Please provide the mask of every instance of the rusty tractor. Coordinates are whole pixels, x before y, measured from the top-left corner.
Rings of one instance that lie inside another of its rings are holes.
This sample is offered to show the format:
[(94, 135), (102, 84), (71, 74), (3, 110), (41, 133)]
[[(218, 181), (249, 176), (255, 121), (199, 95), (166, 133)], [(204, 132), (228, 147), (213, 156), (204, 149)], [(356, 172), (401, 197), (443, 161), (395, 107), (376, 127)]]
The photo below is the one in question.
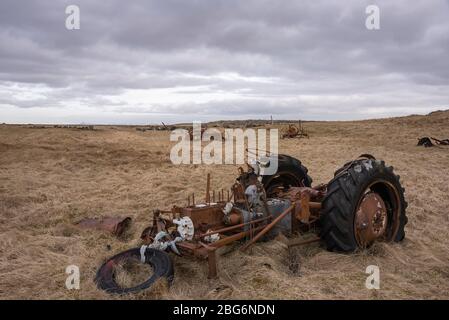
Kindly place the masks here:
[(288, 127), (283, 129), (282, 131), (281, 138), (284, 139), (298, 138), (302, 138), (304, 137), (309, 138), (309, 135), (303, 126), (301, 121), (299, 121), (297, 126), (293, 124), (289, 124)]
[[(399, 178), (385, 162), (365, 154), (338, 169), (329, 183), (312, 187), (312, 181), (307, 169), (299, 160), (287, 155), (278, 155), (278, 169), (275, 175), (264, 175), (263, 171), (272, 159), (273, 155), (254, 161), (245, 168), (240, 167), (236, 180), (229, 190), (211, 191), (210, 175), (207, 176), (206, 191), (204, 201), (196, 201), (194, 194), (190, 195), (185, 206), (174, 206), (169, 210), (155, 210), (152, 219), (152, 224), (141, 233), (142, 246), (120, 253), (106, 261), (97, 272), (96, 281), (99, 288), (112, 293), (126, 293), (139, 291), (149, 287), (158, 278), (165, 277), (172, 282), (174, 274), (172, 262), (167, 252), (208, 260), (208, 278), (217, 277), (219, 270), (217, 263), (217, 249), (237, 242), (241, 243), (240, 250), (245, 251), (259, 240), (268, 240), (281, 233), (293, 239), (292, 243), (299, 245), (319, 241), (330, 251), (349, 252), (369, 247), (376, 241), (397, 242), (401, 241), (405, 235), (404, 229), (407, 219), (405, 212), (407, 205)], [(146, 282), (133, 287), (120, 287), (116, 282), (114, 276), (114, 266), (128, 259), (137, 259), (152, 266), (154, 273)], [(306, 233), (313, 235), (304, 241)]]

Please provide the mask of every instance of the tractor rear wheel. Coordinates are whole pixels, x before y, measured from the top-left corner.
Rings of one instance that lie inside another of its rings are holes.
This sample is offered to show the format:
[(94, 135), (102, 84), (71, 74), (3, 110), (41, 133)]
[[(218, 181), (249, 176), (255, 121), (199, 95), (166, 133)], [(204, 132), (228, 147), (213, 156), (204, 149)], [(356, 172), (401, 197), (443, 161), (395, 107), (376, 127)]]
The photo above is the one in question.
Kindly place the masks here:
[(399, 176), (394, 174), (393, 167), (386, 167), (384, 161), (375, 160), (371, 155), (367, 158), (360, 158), (347, 164), (342, 168), (336, 171), (334, 179), (329, 182), (327, 193), (322, 203), (320, 219), (321, 230), (320, 235), (329, 250), (334, 251), (349, 252), (361, 248), (366, 248), (376, 241), (401, 241), (405, 235), (404, 227), (407, 222), (405, 211), (407, 204), (404, 198), (404, 190), (399, 181)]
[(278, 168), (276, 173), (272, 175), (267, 175), (263, 176), (262, 181), (268, 197), (274, 196), (277, 188), (281, 187), (287, 189), (290, 187), (310, 187), (312, 182), (312, 178), (308, 174), (308, 169), (302, 164), (300, 160), (287, 155), (280, 154), (278, 157)]

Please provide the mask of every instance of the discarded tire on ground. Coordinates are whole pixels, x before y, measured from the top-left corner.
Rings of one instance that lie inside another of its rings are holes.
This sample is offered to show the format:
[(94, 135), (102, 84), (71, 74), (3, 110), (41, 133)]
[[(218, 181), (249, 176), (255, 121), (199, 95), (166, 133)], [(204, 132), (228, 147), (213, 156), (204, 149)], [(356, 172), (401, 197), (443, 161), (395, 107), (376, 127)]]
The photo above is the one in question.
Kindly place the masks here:
[(131, 259), (141, 260), (140, 248), (134, 248), (120, 253), (110, 258), (101, 266), (97, 272), (95, 280), (99, 289), (105, 290), (109, 293), (113, 293), (122, 294), (138, 292), (151, 286), (160, 278), (165, 277), (170, 285), (173, 280), (174, 274), (173, 265), (171, 259), (167, 253), (156, 249), (147, 248), (145, 252), (145, 263), (151, 265), (153, 269), (152, 275), (144, 282), (133, 287), (125, 288), (117, 284), (115, 277), (115, 267), (119, 264)]
[(369, 246), (376, 241), (400, 241), (405, 237), (404, 227), (407, 222), (405, 211), (407, 204), (404, 198), (404, 190), (399, 181), (399, 176), (394, 174), (393, 167), (386, 167), (384, 161), (375, 160), (374, 157), (365, 155), (365, 158), (352, 161), (336, 172), (334, 179), (329, 182), (327, 192), (322, 204), (322, 211), (320, 217), (321, 237), (329, 250), (348, 252)]
[(286, 189), (290, 187), (310, 187), (312, 182), (312, 178), (308, 174), (308, 169), (297, 159), (290, 156), (280, 154), (282, 155), (278, 155), (278, 169), (275, 175), (267, 175), (263, 176), (262, 183), (265, 189), (268, 196), (272, 196), (275, 189), (279, 187), (282, 187)]

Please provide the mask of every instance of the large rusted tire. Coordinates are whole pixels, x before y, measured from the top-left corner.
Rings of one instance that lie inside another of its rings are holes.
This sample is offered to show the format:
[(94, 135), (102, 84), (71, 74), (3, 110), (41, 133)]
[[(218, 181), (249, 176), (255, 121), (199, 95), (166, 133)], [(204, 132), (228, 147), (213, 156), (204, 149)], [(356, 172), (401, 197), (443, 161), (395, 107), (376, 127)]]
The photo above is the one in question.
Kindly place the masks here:
[(262, 182), (266, 191), (268, 197), (272, 196), (274, 190), (278, 187), (282, 187), (286, 189), (289, 187), (310, 187), (312, 182), (312, 178), (308, 174), (308, 169), (302, 164), (300, 160), (287, 155), (280, 154), (278, 157), (278, 169), (276, 174), (263, 176)]
[(356, 225), (356, 215), (361, 205), (361, 201), (370, 194), (380, 198), (385, 205), (384, 210), (386, 218), (383, 234), (374, 240), (393, 241), (400, 242), (405, 236), (404, 228), (407, 221), (405, 212), (407, 204), (404, 198), (404, 191), (399, 180), (399, 176), (394, 174), (393, 167), (386, 167), (384, 161), (376, 160), (372, 158), (359, 159), (349, 163), (335, 172), (335, 177), (329, 182), (327, 194), (322, 203), (320, 218), (320, 236), (329, 251), (351, 252), (361, 247), (365, 247), (371, 244), (361, 242), (360, 229)]
[(110, 258), (101, 266), (97, 272), (95, 280), (98, 288), (109, 293), (120, 294), (133, 293), (141, 291), (150, 287), (159, 279), (164, 276), (167, 280), (169, 285), (172, 283), (174, 276), (173, 264), (170, 257), (166, 252), (154, 249), (147, 248), (145, 252), (145, 262), (153, 267), (153, 272), (147, 280), (135, 286), (125, 288), (118, 285), (115, 279), (115, 266), (120, 263), (130, 259), (135, 259), (140, 260), (140, 248), (133, 248), (120, 253)]

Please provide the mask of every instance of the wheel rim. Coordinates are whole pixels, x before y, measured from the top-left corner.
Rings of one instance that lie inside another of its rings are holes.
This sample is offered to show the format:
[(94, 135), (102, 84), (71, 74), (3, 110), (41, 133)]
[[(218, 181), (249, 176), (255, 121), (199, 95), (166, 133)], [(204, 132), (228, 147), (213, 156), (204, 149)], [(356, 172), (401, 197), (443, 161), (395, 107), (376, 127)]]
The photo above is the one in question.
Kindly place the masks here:
[(355, 212), (354, 223), (354, 232), (356, 240), (359, 246), (363, 248), (369, 246), (375, 241), (384, 240), (388, 241), (393, 240), (398, 230), (399, 222), (399, 216), (401, 209), (400, 198), (397, 190), (390, 182), (384, 181), (376, 181), (367, 188), (360, 199)]
[(386, 205), (380, 195), (375, 192), (367, 192), (361, 200), (357, 210), (355, 218), (355, 232), (357, 241), (361, 247), (367, 246), (374, 242), (375, 240), (384, 236), (387, 227), (388, 219)]

